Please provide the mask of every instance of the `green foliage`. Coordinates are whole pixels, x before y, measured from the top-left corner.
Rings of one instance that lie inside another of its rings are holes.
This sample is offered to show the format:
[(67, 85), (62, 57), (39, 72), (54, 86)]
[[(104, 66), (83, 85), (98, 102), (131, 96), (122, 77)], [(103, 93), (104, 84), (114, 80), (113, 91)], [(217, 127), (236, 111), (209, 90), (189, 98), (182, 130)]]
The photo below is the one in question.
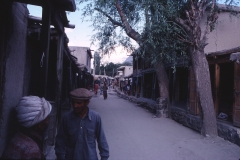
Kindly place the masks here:
[(142, 57), (148, 57), (144, 59), (146, 59), (153, 64), (157, 62), (161, 59), (165, 63), (170, 63), (175, 65), (177, 60), (183, 58), (188, 60), (188, 56), (186, 52), (188, 46), (186, 42), (189, 38), (181, 26), (180, 26), (173, 20), (181, 13), (179, 5), (180, 6), (185, 4), (181, 1), (168, 1), (148, 0), (149, 5), (148, 10), (148, 18), (151, 20), (149, 24), (145, 26), (144, 30), (141, 35), (142, 40), (144, 45), (141, 46), (141, 53)]
[[(191, 11), (191, 3), (192, 1), (196, 7), (200, 1), (191, 0), (118, 0), (130, 26), (141, 36), (141, 42), (137, 41), (141, 50), (140, 55), (152, 63), (158, 62), (160, 60), (165, 63), (172, 63), (173, 65), (180, 59), (188, 59), (187, 51), (188, 47), (192, 41), (192, 37), (187, 37), (190, 35), (174, 20), (178, 17), (186, 21), (186, 11)], [(95, 33), (92, 37), (92, 43), (99, 43), (99, 49), (103, 55), (112, 53), (116, 47), (121, 46), (125, 48), (129, 52), (131, 52), (137, 48), (133, 45), (130, 37), (126, 35), (125, 27), (115, 6), (116, 0), (77, 0), (81, 6), (84, 2), (83, 14), (82, 17), (91, 21)], [(210, 30), (213, 30), (215, 26), (215, 22), (210, 24)], [(226, 3), (233, 4), (234, 0), (226, 0)], [(206, 4), (211, 4), (212, 0), (205, 0)]]
[(100, 75), (104, 75), (104, 69), (106, 74), (106, 75), (112, 77), (116, 76), (117, 74), (117, 68), (119, 68), (121, 66), (132, 66), (132, 63), (128, 62), (125, 62), (121, 64), (120, 63), (116, 63), (116, 64), (111, 62), (106, 64), (101, 64), (100, 69), (101, 71), (99, 73)]
[(130, 66), (134, 65), (130, 62), (126, 62), (128, 61), (124, 62), (120, 65), (123, 66)]
[[(177, 16), (180, 12), (180, 6), (186, 5), (183, 1), (179, 0), (119, 0), (124, 13), (127, 18), (128, 22), (134, 30), (138, 32), (141, 36), (142, 43), (138, 45), (140, 45), (143, 51), (141, 53), (144, 58), (146, 53), (151, 54), (145, 58), (154, 63), (160, 59), (163, 59), (165, 63), (176, 61), (176, 58), (183, 56), (187, 57), (186, 52), (186, 45), (181, 40), (180, 38), (187, 39), (186, 35), (181, 27), (178, 26), (172, 19)], [(120, 17), (117, 11), (115, 4), (115, 0), (79, 0), (80, 3), (87, 2), (87, 4), (83, 10), (83, 16), (84, 18), (88, 17), (92, 21), (92, 25), (94, 28), (95, 33), (92, 37), (92, 43), (98, 42), (100, 51), (103, 55), (110, 54), (114, 51), (117, 46), (123, 46), (129, 53), (136, 49), (132, 43), (130, 38), (126, 34)], [(146, 18), (150, 19), (148, 23), (146, 23)], [(118, 22), (115, 24), (112, 22)], [(117, 23), (122, 25), (116, 25)]]
[[(115, 47), (121, 46), (129, 52), (132, 52), (135, 48), (130, 39), (125, 33), (124, 28), (118, 26), (113, 24), (106, 15), (108, 15), (116, 22), (122, 23), (115, 6), (115, 0), (77, 0), (78, 4), (82, 5), (84, 4), (83, 12), (82, 17), (83, 19), (88, 20), (92, 22), (92, 27), (94, 28), (93, 32), (95, 33), (91, 39), (93, 44), (99, 44), (99, 51), (103, 54), (110, 54), (115, 51)], [(129, 22), (133, 27), (139, 28), (139, 24), (141, 17), (142, 11), (140, 6), (135, 4), (139, 1), (124, 0), (119, 1), (123, 7), (124, 6), (123, 10), (126, 14)]]
[(104, 75), (104, 69), (106, 74), (108, 76), (114, 77), (117, 73), (117, 68), (121, 66), (122, 66), (122, 65), (118, 63), (116, 64), (115, 64), (111, 62), (104, 65), (103, 63), (100, 67), (101, 73), (101, 75)]

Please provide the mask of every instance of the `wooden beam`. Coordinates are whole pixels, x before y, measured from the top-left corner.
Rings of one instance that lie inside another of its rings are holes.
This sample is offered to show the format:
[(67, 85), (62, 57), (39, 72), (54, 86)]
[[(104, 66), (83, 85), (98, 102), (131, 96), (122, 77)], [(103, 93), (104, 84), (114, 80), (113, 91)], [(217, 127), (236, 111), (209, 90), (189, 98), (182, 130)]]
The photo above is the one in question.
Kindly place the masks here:
[(46, 3), (43, 7), (42, 18), (43, 16), (43, 21), (41, 31), (41, 42), (42, 50), (45, 56), (45, 73), (44, 90), (44, 95), (46, 98), (47, 94), (47, 90), (48, 76), (48, 65), (49, 53), (50, 37), (50, 32), (51, 16), (51, 10), (49, 5), (47, 4)]
[[(63, 33), (64, 31), (64, 27), (71, 28), (75, 28), (75, 25), (70, 24), (67, 22), (69, 22), (66, 15), (65, 11), (75, 11), (76, 9), (75, 1), (73, 0), (67, 0), (57, 1), (57, 3), (53, 3), (53, 1), (35, 0), (15, 0), (15, 2), (17, 2), (34, 5), (41, 6), (42, 6), (43, 10), (46, 6), (47, 3), (52, 11), (52, 19), (53, 23), (50, 22), (51, 25), (55, 25), (54, 26), (58, 31), (59, 33)], [(41, 22), (41, 18), (37, 18), (33, 19), (33, 17), (30, 17), (31, 20), (36, 20), (37, 22)], [(60, 2), (62, 4), (64, 4), (59, 6)]]
[(63, 27), (74, 29), (75, 27), (75, 25), (73, 24), (69, 24)]
[(224, 57), (224, 58), (210, 59), (208, 59), (208, 64), (214, 64), (219, 63), (217, 64), (222, 63), (233, 62), (229, 60), (229, 57)]
[[(55, 1), (57, 2), (53, 3), (53, 6), (57, 6), (56, 7), (65, 11), (75, 12), (76, 8), (76, 5), (74, 0), (64, 0), (60, 1)], [(16, 2), (28, 4), (39, 6), (43, 6), (44, 4), (44, 0), (13, 0)]]
[(58, 7), (63, 8), (64, 8), (65, 11), (75, 12), (76, 8), (75, 0), (58, 0), (56, 4)]
[(64, 26), (58, 11), (56, 10), (55, 9), (52, 15), (52, 21), (54, 26), (60, 34), (64, 33)]
[(215, 77), (215, 82), (214, 91), (215, 89), (214, 95), (215, 99), (214, 104), (215, 114), (218, 115), (219, 101), (219, 93), (220, 79), (220, 68), (219, 64), (215, 64), (215, 74), (214, 79)]
[[(37, 23), (42, 23), (42, 18), (41, 17), (37, 17), (30, 15), (29, 14), (28, 18), (30, 21), (39, 22)], [(74, 29), (75, 27), (75, 25), (73, 24), (67, 24), (63, 25), (65, 28), (69, 28)], [(54, 23), (51, 22), (51, 26), (52, 24), (55, 28)], [(54, 18), (53, 19), (54, 21)]]
[(16, 2), (28, 4), (39, 6), (42, 6), (44, 1), (42, 0), (13, 0)]
[(206, 53), (207, 58), (208, 57), (212, 57), (216, 56), (229, 54), (237, 52), (240, 52), (240, 47), (238, 47), (230, 49), (219, 51)]
[[(56, 70), (57, 74), (56, 81), (56, 95), (55, 100), (56, 108), (55, 106), (56, 115), (58, 115), (54, 117), (55, 119), (55, 125), (57, 128), (57, 122), (60, 120), (61, 116), (61, 103), (62, 89), (63, 69), (63, 65), (64, 47), (64, 34), (60, 34), (58, 38), (57, 55), (57, 61)], [(51, 140), (53, 140), (53, 145), (55, 138), (56, 132), (55, 130), (52, 138), (51, 136)]]

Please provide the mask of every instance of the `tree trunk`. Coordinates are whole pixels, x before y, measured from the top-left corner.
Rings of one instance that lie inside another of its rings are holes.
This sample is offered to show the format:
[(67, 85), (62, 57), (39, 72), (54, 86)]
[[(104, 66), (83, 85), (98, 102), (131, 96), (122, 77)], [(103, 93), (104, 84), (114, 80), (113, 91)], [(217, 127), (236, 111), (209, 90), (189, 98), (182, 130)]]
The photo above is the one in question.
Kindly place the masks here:
[(164, 68), (164, 66), (162, 62), (159, 62), (154, 65), (157, 76), (159, 87), (159, 92), (160, 96), (159, 103), (159, 108), (157, 108), (157, 112), (156, 116), (159, 117), (163, 116), (164, 117), (168, 117), (170, 114), (169, 96), (169, 80), (166, 72)]
[[(156, 70), (159, 85), (160, 97), (159, 101), (159, 105), (156, 110), (157, 112), (157, 117), (164, 116), (164, 117), (168, 117), (168, 113), (170, 113), (169, 106), (169, 82), (167, 74), (164, 68), (163, 62), (159, 61), (161, 62), (159, 62), (155, 64), (155, 72)], [(116, 7), (119, 14), (121, 18), (122, 24), (121, 26), (125, 31), (128, 36), (134, 40), (141, 46), (143, 45), (143, 40), (142, 42), (141, 36), (138, 32), (134, 30), (128, 22), (127, 18), (124, 13), (120, 4), (119, 0), (116, 0)], [(153, 52), (155, 52), (150, 46), (149, 51), (150, 54), (152, 49)], [(117, 25), (116, 22), (115, 25)]]
[(207, 135), (212, 136), (217, 136), (217, 127), (216, 116), (215, 114), (213, 101), (211, 89), (211, 85), (209, 67), (207, 60), (203, 50), (197, 49), (193, 49), (192, 47), (191, 57), (195, 76), (196, 80), (196, 84), (198, 95), (199, 95), (200, 105), (202, 112), (202, 125), (201, 134), (207, 136)]

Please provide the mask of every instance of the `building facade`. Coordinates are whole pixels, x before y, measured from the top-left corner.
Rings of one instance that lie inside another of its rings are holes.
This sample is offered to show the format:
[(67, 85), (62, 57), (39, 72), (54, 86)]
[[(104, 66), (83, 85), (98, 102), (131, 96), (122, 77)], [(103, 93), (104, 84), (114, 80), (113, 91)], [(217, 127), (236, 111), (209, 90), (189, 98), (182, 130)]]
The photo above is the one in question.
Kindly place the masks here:
[[(238, 28), (240, 21), (238, 17), (230, 14), (223, 6), (219, 6), (218, 20), (213, 31), (208, 34), (208, 44), (204, 49), (209, 66), (212, 93), (216, 118), (217, 117), (218, 135), (223, 138), (239, 145), (240, 136), (239, 132), (240, 122), (240, 97), (239, 93), (240, 87), (240, 64), (238, 63), (239, 59), (239, 48), (240, 32)], [(198, 95), (196, 89), (196, 83), (194, 74), (191, 65), (186, 66), (178, 66), (174, 74), (169, 68), (170, 90), (171, 114), (173, 119), (182, 124), (195, 130), (200, 131), (201, 129), (201, 116), (202, 114), (199, 105), (200, 105)], [(203, 19), (202, 28), (204, 29), (205, 22)]]
[(90, 48), (86, 47), (81, 47), (72, 46), (68, 47), (70, 48), (72, 55), (76, 57), (77, 58), (77, 62), (81, 65), (84, 65), (89, 73), (90, 71), (91, 73), (91, 59), (93, 58)]
[[(231, 15), (224, 6), (219, 5), (218, 20), (213, 31), (208, 34), (208, 44), (205, 48), (204, 52), (208, 61), (211, 81), (211, 87), (214, 104), (215, 113), (217, 120), (218, 132), (219, 136), (223, 138), (239, 145), (240, 147), (240, 95), (240, 66), (239, 62), (240, 58), (239, 49), (240, 31), (238, 27), (240, 23), (238, 16)], [(169, 81), (169, 92), (170, 110), (171, 118), (180, 123), (188, 127), (200, 132), (202, 123), (201, 120), (201, 115), (199, 100), (196, 88), (196, 83), (193, 71), (191, 66), (191, 62), (183, 60), (179, 60), (175, 66), (175, 71), (171, 68), (171, 64), (165, 64), (165, 69), (168, 75)], [(148, 64), (146, 60), (140, 56), (138, 56), (138, 50), (133, 53), (133, 81), (135, 84), (133, 88), (133, 92), (136, 92), (135, 97), (152, 99), (159, 103), (158, 98), (161, 96), (158, 91), (159, 90), (158, 83), (156, 83), (156, 77), (155, 72), (152, 66)], [(205, 22), (206, 18), (205, 16), (201, 24), (203, 30), (205, 27)], [(239, 14), (239, 8), (236, 8), (237, 13)]]
[(80, 47), (70, 46), (71, 53), (75, 58), (76, 56), (76, 62), (78, 65), (79, 71), (77, 74), (77, 83), (78, 88), (86, 88), (91, 89), (93, 86), (94, 77), (93, 76), (91, 73), (91, 59), (93, 58), (92, 55), (90, 48), (86, 47)]
[[(14, 113), (14, 109), (22, 96), (34, 95), (45, 98), (50, 101), (53, 107), (50, 116), (51, 117), (49, 129), (47, 132), (48, 136), (48, 144), (53, 145), (56, 132), (57, 123), (61, 115), (60, 110), (65, 99), (67, 99), (69, 91), (76, 87), (73, 81), (77, 67), (72, 56), (71, 56), (68, 47), (68, 39), (64, 31), (64, 27), (75, 28), (68, 23), (65, 11), (74, 11), (76, 8), (74, 1), (57, 2), (53, 1), (46, 3), (42, 1), (21, 0), (11, 1), (4, 0), (0, 6), (0, 21), (4, 24), (0, 26), (0, 98), (0, 117), (1, 121), (0, 126), (0, 155), (1, 155), (10, 137), (15, 133), (18, 128)], [(43, 10), (43, 16), (39, 18), (29, 16), (27, 4), (42, 6)]]

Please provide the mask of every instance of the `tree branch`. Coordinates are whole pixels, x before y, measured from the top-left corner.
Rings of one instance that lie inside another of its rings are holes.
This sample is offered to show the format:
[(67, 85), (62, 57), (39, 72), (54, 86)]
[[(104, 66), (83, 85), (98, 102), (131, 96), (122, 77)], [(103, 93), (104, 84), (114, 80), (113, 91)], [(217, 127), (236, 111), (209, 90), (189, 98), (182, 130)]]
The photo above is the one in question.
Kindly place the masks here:
[(175, 19), (176, 23), (177, 23), (183, 27), (185, 31), (186, 30), (187, 32), (191, 32), (191, 30), (189, 26), (185, 24), (185, 21), (184, 20), (180, 18), (177, 18)]
[(123, 27), (127, 35), (133, 39), (138, 43), (139, 43), (140, 46), (141, 43), (140, 34), (132, 28), (128, 22), (126, 17), (123, 11), (119, 2), (119, 0), (116, 0), (116, 7), (119, 14), (121, 18), (123, 25)]
[(150, 26), (150, 21), (148, 13), (148, 8), (146, 6), (144, 11), (145, 15), (146, 23), (146, 28), (148, 28), (149, 30)]
[[(203, 34), (202, 40), (200, 40), (204, 43), (206, 43), (207, 39), (207, 35), (210, 31), (210, 25), (213, 25), (216, 21), (218, 18), (217, 13), (214, 13), (214, 9), (216, 4), (216, 0), (212, 0), (211, 8), (209, 16), (207, 18), (207, 22), (205, 30)], [(202, 11), (205, 12), (206, 4), (205, 7), (203, 5), (204, 10)]]
[(211, 2), (213, 0), (201, 0), (199, 3), (199, 7), (203, 8), (205, 6)]
[(108, 18), (108, 20), (112, 22), (113, 25), (117, 25), (118, 26), (123, 27), (122, 23), (116, 21), (110, 16), (105, 12), (98, 8), (93, 8), (96, 10), (101, 13)]

